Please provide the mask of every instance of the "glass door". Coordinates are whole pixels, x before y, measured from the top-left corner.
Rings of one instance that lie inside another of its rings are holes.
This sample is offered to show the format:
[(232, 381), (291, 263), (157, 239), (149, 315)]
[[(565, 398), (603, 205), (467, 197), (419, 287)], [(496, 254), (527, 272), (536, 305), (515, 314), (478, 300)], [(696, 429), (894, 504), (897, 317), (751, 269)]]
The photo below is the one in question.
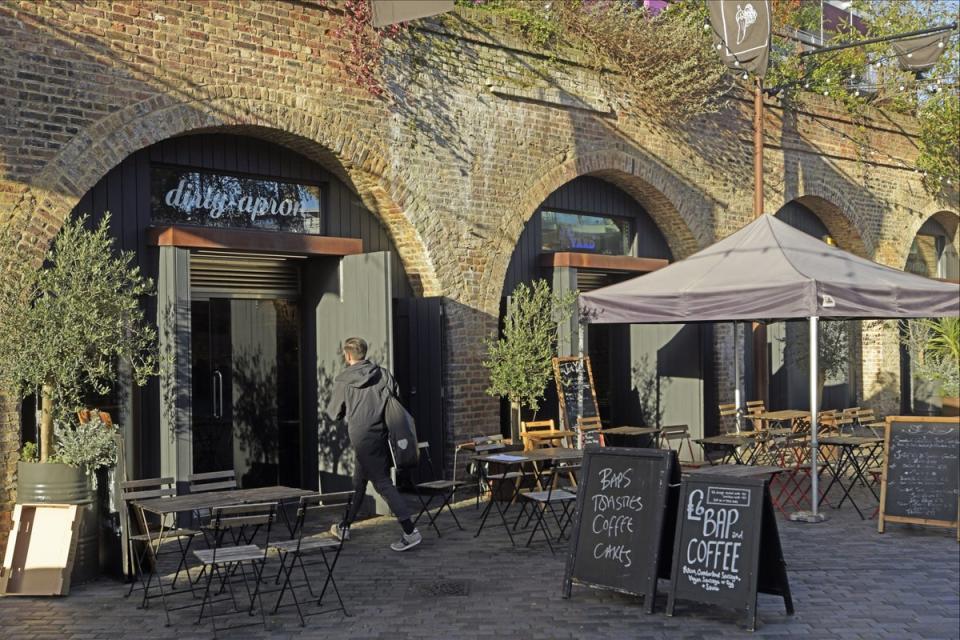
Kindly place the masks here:
[(211, 298), (192, 302), (193, 472), (199, 473), (234, 468), (239, 485), (246, 488), (279, 484), (300, 486), (300, 385), (299, 310), (296, 304), (286, 300), (228, 299)]

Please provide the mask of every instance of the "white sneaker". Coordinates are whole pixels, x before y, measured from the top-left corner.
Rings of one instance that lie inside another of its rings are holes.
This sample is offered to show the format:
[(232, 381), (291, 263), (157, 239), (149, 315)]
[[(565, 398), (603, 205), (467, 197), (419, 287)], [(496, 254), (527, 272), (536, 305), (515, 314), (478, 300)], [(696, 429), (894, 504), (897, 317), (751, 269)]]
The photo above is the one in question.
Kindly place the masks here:
[(422, 540), (422, 536), (416, 528), (411, 534), (402, 534), (400, 541), (390, 544), (391, 549), (398, 552), (407, 550), (419, 544)]
[(340, 524), (333, 524), (329, 531), (333, 536), (342, 541), (350, 539), (350, 530), (348, 527), (344, 527)]

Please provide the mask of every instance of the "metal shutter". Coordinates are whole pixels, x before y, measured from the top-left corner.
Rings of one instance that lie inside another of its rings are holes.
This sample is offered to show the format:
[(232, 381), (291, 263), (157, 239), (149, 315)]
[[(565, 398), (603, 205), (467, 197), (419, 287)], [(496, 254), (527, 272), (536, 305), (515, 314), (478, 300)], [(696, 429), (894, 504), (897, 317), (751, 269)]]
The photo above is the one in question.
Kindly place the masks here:
[(300, 294), (300, 265), (305, 257), (271, 254), (205, 250), (196, 250), (191, 253), (190, 268), (191, 299), (198, 300), (213, 298), (284, 299), (297, 299)]

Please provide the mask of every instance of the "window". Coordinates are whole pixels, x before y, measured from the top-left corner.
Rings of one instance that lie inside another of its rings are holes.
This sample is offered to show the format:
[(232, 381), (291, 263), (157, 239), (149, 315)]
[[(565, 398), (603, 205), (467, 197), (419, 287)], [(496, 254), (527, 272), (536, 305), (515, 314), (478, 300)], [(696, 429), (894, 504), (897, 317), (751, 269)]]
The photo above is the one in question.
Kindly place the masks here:
[(571, 251), (599, 253), (609, 255), (626, 255), (630, 254), (631, 238), (631, 226), (628, 220), (599, 215), (568, 213), (546, 210), (541, 212), (541, 249), (546, 252)]

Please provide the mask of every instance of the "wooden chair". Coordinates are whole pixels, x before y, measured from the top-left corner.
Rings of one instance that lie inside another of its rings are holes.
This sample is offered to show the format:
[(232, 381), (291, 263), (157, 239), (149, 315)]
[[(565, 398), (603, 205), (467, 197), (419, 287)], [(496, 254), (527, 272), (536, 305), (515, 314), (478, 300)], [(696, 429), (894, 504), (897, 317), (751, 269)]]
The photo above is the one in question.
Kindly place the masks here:
[(553, 419), (538, 421), (520, 421), (520, 433), (525, 451), (537, 448), (558, 446), (563, 447), (569, 447), (573, 432), (557, 429)]
[(758, 431), (764, 429), (764, 422), (759, 416), (767, 411), (763, 400), (752, 400), (746, 402), (744, 412), (745, 417), (751, 420), (753, 424), (753, 430)]
[(234, 470), (225, 470), (212, 472), (193, 474), (188, 475), (189, 489), (191, 493), (199, 493), (213, 491), (228, 490), (237, 488), (237, 484)]
[(884, 433), (885, 422), (877, 417), (872, 409), (863, 408), (859, 408), (847, 414), (852, 418), (855, 431), (864, 435), (869, 435), (878, 437), (882, 437)]
[[(217, 471), (193, 474), (188, 475), (189, 490), (190, 494), (237, 489), (237, 484), (234, 470)], [(194, 521), (203, 533), (208, 547), (212, 544), (207, 534), (209, 521), (211, 516), (210, 510), (205, 509), (193, 511)]]
[[(688, 425), (670, 425), (662, 427), (660, 433), (661, 448), (668, 449), (673, 449), (677, 452), (677, 456), (682, 466), (691, 467), (696, 467), (700, 466), (700, 462), (696, 460), (690, 437)], [(683, 461), (682, 456), (682, 451), (685, 443), (690, 457), (688, 461)]]
[[(277, 553), (281, 564), (275, 582), (283, 581), (273, 612), (274, 614), (282, 606), (295, 606), (302, 626), (305, 626), (305, 616), (340, 611), (349, 616), (334, 578), (334, 572), (345, 540), (326, 532), (329, 524), (344, 522), (353, 496), (353, 491), (309, 495), (300, 497), (292, 539), (269, 544)], [(339, 607), (304, 614), (296, 590), (300, 586), (291, 580), (295, 566), (299, 566), (310, 597), (320, 606), (328, 589), (331, 585), (339, 602)], [(326, 578), (318, 595), (314, 592), (307, 567), (322, 567)], [(314, 530), (325, 531), (318, 535), (305, 536), (308, 514)], [(290, 605), (281, 604), (287, 592), (293, 601)], [(305, 562), (312, 555), (315, 559)]]
[[(134, 505), (134, 501), (141, 500), (172, 497), (176, 495), (175, 481), (171, 476), (120, 482), (121, 498), (124, 504), (124, 524), (128, 532), (128, 557), (133, 566), (127, 568), (133, 576), (130, 588), (125, 597), (129, 597), (136, 588), (136, 576), (140, 581), (140, 588), (144, 591), (143, 604), (147, 603), (152, 577), (144, 582), (144, 565), (147, 560), (156, 561), (156, 556), (165, 555), (159, 548), (163, 543), (177, 542), (180, 558), (171, 587), (175, 590), (177, 580), (181, 571), (187, 572), (187, 583), (191, 586), (187, 561), (189, 549), (194, 537), (200, 533), (196, 530), (149, 523), (141, 510)], [(147, 547), (151, 544), (155, 545), (152, 550)], [(139, 553), (136, 546), (140, 546)]]
[(577, 421), (579, 444), (581, 449), (588, 444), (599, 444), (600, 447), (605, 446), (605, 440), (601, 430), (603, 426), (599, 417), (578, 417)]
[[(465, 481), (459, 481), (455, 480), (456, 468), (456, 450), (454, 456), (454, 464), (453, 477), (448, 480), (438, 476), (429, 451), (429, 442), (421, 442), (417, 444), (421, 454), (421, 460), (426, 460), (432, 480), (418, 482), (413, 485), (416, 494), (421, 506), (421, 510), (414, 519), (414, 526), (423, 514), (429, 518), (429, 524), (434, 528), (439, 538), (441, 534), (436, 522), (445, 507), (452, 516), (459, 530), (464, 530), (450, 504), (457, 490), (469, 483)], [(434, 498), (439, 498), (442, 502), (435, 512), (431, 514), (431, 506)]]
[(718, 404), (721, 432), (726, 433), (737, 433), (737, 421), (739, 413), (735, 403), (730, 403), (726, 404)]
[[(263, 572), (270, 547), (270, 535), (277, 511), (277, 502), (213, 508), (210, 526), (213, 542), (211, 548), (192, 552), (202, 565), (206, 578), (204, 592), (197, 623), (202, 622), (205, 612), (211, 617), (215, 638), (217, 633), (215, 606), (218, 602), (231, 602), (236, 606), (238, 594), (242, 600), (244, 594), (250, 599), (247, 606), (237, 608), (247, 616), (253, 616), (255, 609), (259, 607), (263, 625), (266, 630), (266, 621), (261, 594)], [(229, 532), (234, 541), (244, 538), (236, 532), (250, 527), (265, 530), (265, 539), (263, 548), (253, 544), (227, 542), (225, 534)], [(245, 591), (234, 593), (233, 585), (239, 583), (243, 584)], [(225, 592), (229, 592), (229, 598), (214, 598)], [(229, 628), (234, 628), (256, 623), (245, 623)], [(250, 568), (252, 575), (247, 576), (246, 565)], [(218, 579), (214, 586), (214, 575)]]

